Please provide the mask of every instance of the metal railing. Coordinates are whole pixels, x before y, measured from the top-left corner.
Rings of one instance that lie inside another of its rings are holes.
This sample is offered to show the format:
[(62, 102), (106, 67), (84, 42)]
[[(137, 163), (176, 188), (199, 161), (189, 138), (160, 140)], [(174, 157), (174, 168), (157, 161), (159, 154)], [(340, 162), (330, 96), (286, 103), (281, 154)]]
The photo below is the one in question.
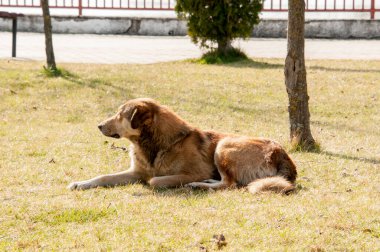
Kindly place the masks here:
[[(380, 0), (305, 0), (305, 11), (308, 12), (365, 12), (370, 13), (371, 20), (375, 18), (375, 13), (380, 11)], [(263, 11), (269, 11), (273, 12), (280, 11), (288, 11), (288, 0), (264, 0), (264, 6)]]
[[(50, 0), (49, 4), (51, 8), (73, 9), (77, 9), (80, 17), (84, 10), (97, 10), (101, 9), (114, 10), (173, 10), (176, 4), (175, 0)], [(362, 12), (370, 13), (370, 18), (374, 20), (376, 12), (380, 12), (380, 0), (305, 0), (306, 8), (307, 12)], [(14, 7), (19, 8), (21, 7), (36, 8), (40, 7), (40, 0), (0, 0), (0, 7)], [(263, 12), (286, 12), (288, 9), (288, 0), (264, 0)]]

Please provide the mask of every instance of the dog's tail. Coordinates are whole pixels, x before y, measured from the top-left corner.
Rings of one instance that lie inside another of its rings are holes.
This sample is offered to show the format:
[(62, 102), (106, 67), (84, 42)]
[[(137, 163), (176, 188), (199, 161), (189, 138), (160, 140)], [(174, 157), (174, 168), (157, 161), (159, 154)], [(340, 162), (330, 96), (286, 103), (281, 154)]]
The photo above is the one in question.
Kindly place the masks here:
[(295, 190), (295, 188), (294, 184), (285, 179), (284, 177), (280, 176), (277, 176), (273, 177), (269, 177), (256, 180), (247, 185), (248, 191), (254, 194), (264, 191), (273, 191), (279, 193), (287, 194)]
[(277, 176), (264, 178), (256, 180), (252, 182), (248, 185), (248, 190), (254, 194), (263, 191), (272, 191), (287, 194), (295, 190), (294, 184), (297, 176), (297, 172), (296, 167), (294, 163), (287, 153), (281, 148), (279, 148), (274, 150), (271, 154), (270, 158), (271, 162), (277, 169)]

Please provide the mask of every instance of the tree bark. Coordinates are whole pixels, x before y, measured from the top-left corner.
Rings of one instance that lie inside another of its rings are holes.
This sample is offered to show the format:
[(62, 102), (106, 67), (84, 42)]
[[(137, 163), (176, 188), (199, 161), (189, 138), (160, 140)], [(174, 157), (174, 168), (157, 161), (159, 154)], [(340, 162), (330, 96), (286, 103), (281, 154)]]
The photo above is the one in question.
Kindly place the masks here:
[(45, 43), (45, 47), (47, 59), (47, 65), (48, 69), (55, 70), (57, 70), (55, 60), (53, 47), (52, 36), (52, 31), (51, 18), (49, 8), (48, 0), (41, 0), (41, 4), (43, 15), (44, 23)]
[(309, 150), (314, 148), (316, 144), (310, 129), (310, 119), (309, 106), (308, 104), (309, 98), (307, 90), (307, 83), (304, 53), (304, 21), (305, 5), (304, 0), (289, 0), (288, 14), (287, 55), (285, 62), (285, 83), (289, 101), (289, 106), (288, 108), (290, 124), (290, 139), (293, 146), (298, 146), (305, 150)]
[(228, 51), (232, 49), (232, 43), (230, 39), (224, 39), (226, 40), (221, 40), (217, 42), (218, 46), (217, 51), (218, 49), (218, 53), (223, 54), (225, 55)]

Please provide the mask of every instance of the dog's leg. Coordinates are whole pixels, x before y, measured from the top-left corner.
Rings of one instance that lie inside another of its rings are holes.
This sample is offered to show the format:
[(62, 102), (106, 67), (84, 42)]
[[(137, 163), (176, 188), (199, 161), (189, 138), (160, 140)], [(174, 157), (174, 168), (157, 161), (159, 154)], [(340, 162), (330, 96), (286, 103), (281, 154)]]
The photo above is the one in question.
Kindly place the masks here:
[(209, 183), (209, 180), (208, 180), (201, 182), (193, 182), (186, 185), (186, 186), (194, 188), (209, 189), (223, 189), (236, 186), (236, 184), (235, 183), (231, 183), (227, 181), (222, 179), (223, 180), (219, 181), (213, 180), (213, 182)]
[(136, 182), (142, 179), (141, 178), (136, 172), (128, 170), (128, 171), (121, 172), (113, 174), (103, 175), (88, 180), (75, 182), (71, 183), (67, 188), (71, 189), (72, 190), (84, 190), (97, 187), (106, 187), (110, 186), (123, 185)]
[(208, 183), (214, 183), (221, 182), (219, 180), (211, 179), (206, 179), (208, 180), (204, 180), (201, 182)]
[(183, 175), (170, 175), (168, 176), (152, 177), (154, 178), (150, 179), (148, 183), (153, 187), (175, 187), (182, 186), (189, 183), (197, 179), (193, 177), (195, 176)]

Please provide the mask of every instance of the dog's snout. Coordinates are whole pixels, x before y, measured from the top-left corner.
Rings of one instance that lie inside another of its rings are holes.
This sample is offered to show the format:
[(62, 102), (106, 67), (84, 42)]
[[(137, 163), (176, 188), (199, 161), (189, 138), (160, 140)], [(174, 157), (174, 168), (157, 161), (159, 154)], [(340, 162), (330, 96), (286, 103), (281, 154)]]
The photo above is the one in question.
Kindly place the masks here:
[(100, 131), (102, 131), (103, 125), (99, 124), (98, 127)]

